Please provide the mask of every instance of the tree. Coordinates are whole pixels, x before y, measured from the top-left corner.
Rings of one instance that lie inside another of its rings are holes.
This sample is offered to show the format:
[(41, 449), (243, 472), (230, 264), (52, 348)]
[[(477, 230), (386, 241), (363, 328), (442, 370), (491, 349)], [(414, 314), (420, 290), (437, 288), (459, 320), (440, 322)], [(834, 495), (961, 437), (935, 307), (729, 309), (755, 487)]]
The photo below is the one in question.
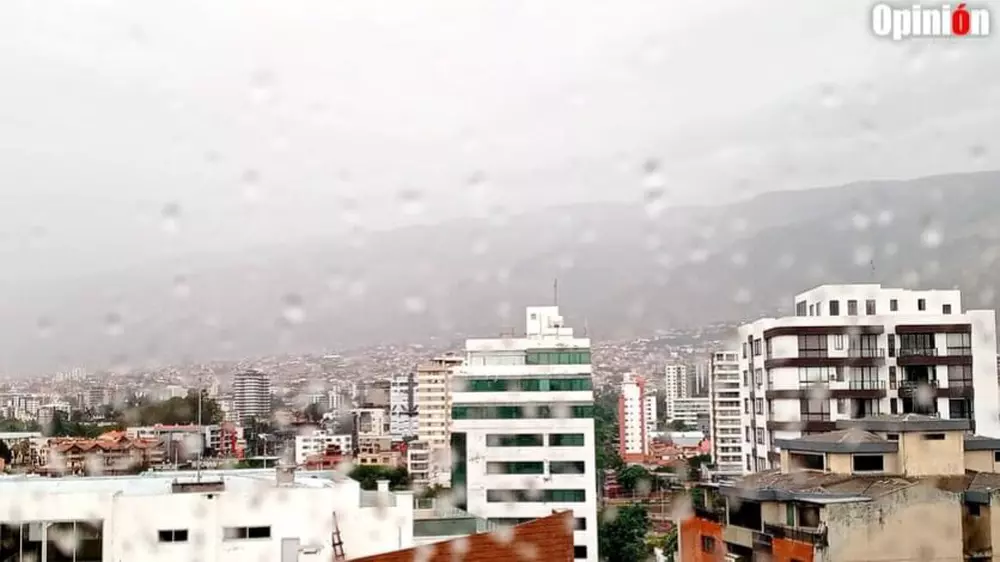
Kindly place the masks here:
[(631, 493), (643, 492), (648, 493), (652, 488), (652, 482), (653, 478), (647, 469), (640, 465), (629, 465), (617, 471), (617, 481), (624, 491)]
[(323, 418), (323, 413), (318, 403), (313, 402), (307, 405), (303, 412), (303, 415), (309, 423), (317, 424), (321, 422)]
[(651, 548), (656, 548), (660, 549), (666, 562), (674, 562), (678, 547), (677, 538), (678, 540), (678, 533), (677, 526), (673, 526), (667, 533), (655, 536), (646, 541), (647, 546)]
[(395, 490), (407, 489), (409, 485), (409, 476), (407, 470), (401, 467), (394, 467), (382, 465), (358, 465), (350, 472), (349, 477), (359, 482), (363, 490), (376, 490), (378, 480), (388, 480), (390, 489)]
[(3, 460), (6, 466), (11, 465), (13, 460), (13, 456), (12, 452), (8, 446), (5, 441), (0, 440), (0, 459), (4, 459)]
[(633, 562), (645, 560), (651, 551), (645, 541), (646, 535), (651, 527), (651, 523), (647, 510), (641, 504), (633, 504), (621, 507), (613, 517), (603, 512), (600, 518), (602, 522), (599, 529), (599, 551), (601, 559), (607, 562)]
[(681, 420), (674, 420), (669, 423), (668, 428), (672, 431), (682, 432), (685, 431), (689, 431), (693, 428)]
[(711, 465), (711, 456), (706, 454), (702, 454), (687, 459), (688, 471), (688, 478), (693, 481), (701, 481), (701, 467), (704, 465)]

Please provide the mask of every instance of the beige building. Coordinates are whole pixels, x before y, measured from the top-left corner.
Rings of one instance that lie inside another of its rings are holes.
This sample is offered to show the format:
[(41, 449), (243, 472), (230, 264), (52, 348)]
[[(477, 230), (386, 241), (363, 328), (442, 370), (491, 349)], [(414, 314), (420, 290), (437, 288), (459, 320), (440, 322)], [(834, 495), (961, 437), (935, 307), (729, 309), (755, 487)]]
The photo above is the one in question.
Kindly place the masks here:
[(997, 553), (1000, 557), (1000, 510), (996, 519), (991, 516), (992, 506), (1000, 504), (1000, 440), (969, 434), (969, 420), (940, 418), (915, 414), (902, 414), (837, 421), (837, 431), (775, 442), (780, 450), (780, 468), (749, 475), (730, 485), (703, 485), (694, 516), (680, 523), (680, 561), (754, 560), (765, 557), (772, 562), (839, 562), (952, 561), (995, 560), (993, 542), (998, 541)]
[(463, 357), (447, 355), (439, 357), (417, 367), (416, 376), (417, 442), (411, 445), (412, 454), (408, 455), (408, 468), (415, 484), (420, 485), (450, 485), (450, 437), (452, 378), (453, 371), (463, 364)]

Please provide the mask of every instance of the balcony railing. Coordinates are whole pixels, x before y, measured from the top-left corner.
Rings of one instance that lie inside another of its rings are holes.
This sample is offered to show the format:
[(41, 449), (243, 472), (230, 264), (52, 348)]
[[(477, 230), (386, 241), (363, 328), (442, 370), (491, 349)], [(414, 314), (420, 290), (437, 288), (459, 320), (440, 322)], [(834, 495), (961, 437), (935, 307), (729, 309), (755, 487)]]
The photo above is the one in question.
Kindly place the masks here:
[(708, 508), (701, 506), (694, 506), (693, 510), (696, 516), (700, 518), (718, 523), (723, 523), (725, 520), (725, 513), (721, 510)]
[(770, 524), (764, 523), (764, 532), (776, 538), (787, 539), (812, 544), (819, 547), (825, 547), (827, 544), (827, 533), (825, 528), (820, 529), (802, 528), (793, 528), (781, 525)]
[(885, 357), (885, 348), (848, 348), (848, 356), (852, 358), (881, 358)]
[(884, 390), (886, 386), (885, 380), (859, 379), (855, 380), (851, 379), (848, 384), (848, 388), (852, 390)]
[(936, 348), (899, 348), (898, 353), (899, 357), (909, 357), (913, 356), (932, 357), (938, 356), (938, 352)]
[(931, 388), (932, 390), (938, 388), (938, 382), (935, 378), (927, 381), (920, 381), (906, 380), (900, 381), (898, 392), (901, 398), (909, 398), (914, 396), (918, 388), (925, 386)]

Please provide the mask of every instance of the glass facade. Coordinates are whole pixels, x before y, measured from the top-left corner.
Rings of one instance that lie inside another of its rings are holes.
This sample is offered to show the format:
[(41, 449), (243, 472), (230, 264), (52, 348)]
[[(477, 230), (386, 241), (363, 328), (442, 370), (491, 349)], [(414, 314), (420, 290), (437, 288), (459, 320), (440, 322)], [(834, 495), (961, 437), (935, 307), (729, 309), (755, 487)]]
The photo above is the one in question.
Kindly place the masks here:
[(532, 350), (526, 352), (525, 359), (525, 365), (589, 365), (591, 362), (591, 354), (590, 350)]
[(588, 391), (593, 390), (591, 378), (527, 378), (523, 379), (505, 378), (464, 379), (465, 386), (462, 390), (468, 392), (494, 392), (517, 391)]
[(485, 405), (479, 406), (452, 406), (452, 419), (456, 420), (473, 419), (521, 419), (544, 418), (588, 418), (593, 417), (593, 404), (558, 407), (547, 405), (529, 406), (517, 405), (489, 406)]

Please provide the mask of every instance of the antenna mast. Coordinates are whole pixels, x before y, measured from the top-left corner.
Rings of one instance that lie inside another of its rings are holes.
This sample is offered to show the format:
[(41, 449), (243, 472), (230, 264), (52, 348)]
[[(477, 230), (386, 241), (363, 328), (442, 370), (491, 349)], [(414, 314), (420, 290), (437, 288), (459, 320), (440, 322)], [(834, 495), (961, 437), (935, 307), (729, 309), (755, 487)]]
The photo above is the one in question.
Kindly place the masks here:
[(205, 445), (204, 440), (204, 429), (202, 421), (202, 395), (203, 393), (200, 375), (198, 381), (197, 417), (199, 437), (198, 442), (199, 446), (197, 460), (196, 477), (196, 481), (200, 483), (201, 481), (202, 458)]
[(556, 278), (554, 279), (553, 288), (553, 304), (558, 307), (558, 279)]

